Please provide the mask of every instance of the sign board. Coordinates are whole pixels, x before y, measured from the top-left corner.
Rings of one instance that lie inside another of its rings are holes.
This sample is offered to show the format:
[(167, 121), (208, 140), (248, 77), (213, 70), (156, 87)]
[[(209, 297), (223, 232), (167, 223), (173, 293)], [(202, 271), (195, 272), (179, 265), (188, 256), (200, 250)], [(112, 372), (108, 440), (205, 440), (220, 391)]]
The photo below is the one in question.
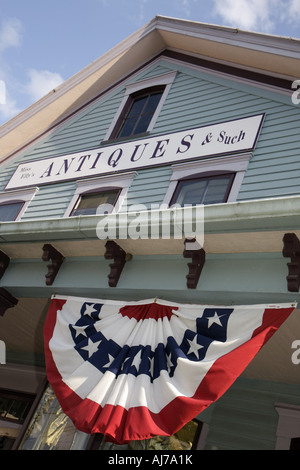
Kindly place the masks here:
[(94, 149), (20, 164), (5, 188), (14, 189), (29, 186), (35, 186), (69, 180), (104, 175), (124, 171), (136, 170), (136, 169), (187, 161), (213, 156), (254, 150), (259, 132), (264, 118), (264, 114), (253, 116), (183, 131), (104, 146)]

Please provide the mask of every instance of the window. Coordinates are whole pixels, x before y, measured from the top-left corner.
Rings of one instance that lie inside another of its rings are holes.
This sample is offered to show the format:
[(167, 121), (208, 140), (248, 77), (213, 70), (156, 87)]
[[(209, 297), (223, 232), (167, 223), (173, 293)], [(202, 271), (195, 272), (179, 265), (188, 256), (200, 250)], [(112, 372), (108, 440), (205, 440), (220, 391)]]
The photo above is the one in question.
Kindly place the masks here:
[(78, 201), (70, 215), (72, 216), (87, 215), (91, 215), (101, 213), (110, 213), (113, 206), (114, 206), (120, 192), (119, 188), (114, 190), (110, 190), (98, 192), (94, 192), (83, 194), (79, 197)]
[(24, 201), (14, 201), (16, 202), (6, 203), (0, 204), (0, 221), (14, 221), (17, 217), (23, 205), (24, 205)]
[(200, 160), (187, 163), (176, 164), (172, 166), (172, 173), (168, 190), (163, 201), (163, 205), (169, 206), (175, 204), (183, 205), (212, 204), (236, 201), (250, 157), (249, 153), (240, 155), (233, 155)]
[(145, 90), (142, 92), (138, 92), (130, 96), (119, 118), (113, 133), (112, 132), (111, 138), (121, 138), (141, 134), (146, 132), (159, 103), (164, 90), (159, 87), (153, 89)]
[(296, 438), (292, 438), (291, 441), (289, 450), (300, 450), (300, 437)]
[(121, 175), (114, 175), (77, 181), (77, 187), (68, 207), (64, 215), (65, 217), (82, 215), (103, 214), (111, 212), (113, 207), (115, 211), (119, 211), (123, 204), (128, 190), (131, 184), (135, 174), (135, 172), (128, 172)]
[(153, 128), (159, 113), (168, 94), (170, 88), (176, 75), (176, 72), (171, 72), (166, 74), (135, 82), (127, 85), (124, 96), (114, 119), (106, 135), (104, 140), (129, 138), (130, 137), (150, 132)]
[(63, 412), (50, 386), (48, 386), (43, 395), (35, 413), (27, 429), (20, 446), (18, 450), (80, 450), (85, 448), (90, 436), (77, 430), (69, 418)]
[(30, 411), (34, 398), (32, 395), (23, 394), (2, 390), (0, 390), (0, 450), (11, 450), (18, 437), (25, 419)]
[(23, 423), (25, 419), (33, 401), (33, 397), (28, 395), (22, 394), (16, 394), (8, 392), (4, 392), (0, 391), (0, 419), (3, 420), (18, 423)]
[(178, 450), (184, 451), (197, 449), (198, 443), (202, 428), (202, 423), (196, 419), (189, 422), (174, 434), (170, 436), (154, 436), (149, 439), (145, 439), (138, 441), (130, 441), (130, 443), (121, 445), (109, 442), (102, 434), (95, 434), (88, 445), (88, 450), (102, 450), (115, 451), (120, 450), (122, 451), (129, 450), (164, 451), (180, 451)]
[(234, 174), (213, 175), (204, 177), (205, 176), (195, 176), (179, 181), (173, 197), (170, 204), (178, 204), (181, 206), (187, 205), (208, 204), (214, 204), (226, 202), (233, 182)]
[(275, 403), (275, 408), (279, 416), (276, 434), (277, 439), (276, 444), (276, 450), (300, 450), (300, 406), (290, 404), (282, 403)]
[(0, 222), (13, 221), (17, 221), (21, 219), (21, 218), (35, 194), (38, 188), (32, 188), (27, 190), (21, 190), (9, 191), (0, 193)]

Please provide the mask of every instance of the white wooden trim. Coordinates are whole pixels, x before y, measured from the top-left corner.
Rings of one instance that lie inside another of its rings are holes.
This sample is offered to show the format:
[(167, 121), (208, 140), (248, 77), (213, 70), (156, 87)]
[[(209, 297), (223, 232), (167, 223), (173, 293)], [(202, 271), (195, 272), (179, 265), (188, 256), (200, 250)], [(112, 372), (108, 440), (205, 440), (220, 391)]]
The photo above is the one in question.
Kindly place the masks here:
[(150, 132), (153, 128), (159, 114), (160, 110), (161, 110), (177, 72), (178, 71), (174, 71), (169, 73), (138, 81), (134, 83), (128, 84), (126, 86), (126, 90), (123, 98), (116, 114), (105, 136), (104, 140), (108, 140), (125, 105), (130, 95), (138, 91), (155, 86), (162, 85), (166, 86), (160, 101), (148, 127), (147, 132)]
[(36, 187), (24, 189), (17, 190), (13, 190), (0, 193), (0, 203), (1, 205), (6, 203), (8, 204), (18, 200), (20, 201), (24, 201), (24, 203), (20, 211), (15, 220), (15, 221), (19, 221), (22, 217), (22, 216), (25, 212), (29, 204), (38, 190), (40, 190)]
[(86, 192), (96, 189), (102, 190), (103, 189), (108, 189), (111, 187), (117, 187), (122, 189), (115, 206), (114, 211), (117, 212), (120, 210), (125, 199), (129, 188), (136, 173), (135, 172), (131, 172), (120, 175), (121, 174), (115, 175), (105, 176), (98, 178), (91, 178), (77, 181), (77, 187), (68, 207), (65, 212), (64, 217), (69, 217), (79, 197)]
[(173, 172), (170, 180), (170, 184), (164, 199), (163, 202), (164, 205), (169, 205), (179, 180), (194, 174), (203, 173), (214, 171), (228, 171), (236, 173), (227, 202), (235, 202), (237, 198), (244, 176), (250, 158), (250, 154), (243, 154), (241, 155), (236, 155), (221, 157), (215, 157), (208, 159), (204, 159), (200, 161), (180, 164), (173, 165), (172, 168)]
[(278, 424), (276, 433), (277, 437), (276, 446), (276, 450), (289, 450), (291, 441), (291, 439), (295, 438), (300, 437), (300, 406), (288, 404), (280, 403), (275, 403), (275, 408), (279, 416)]

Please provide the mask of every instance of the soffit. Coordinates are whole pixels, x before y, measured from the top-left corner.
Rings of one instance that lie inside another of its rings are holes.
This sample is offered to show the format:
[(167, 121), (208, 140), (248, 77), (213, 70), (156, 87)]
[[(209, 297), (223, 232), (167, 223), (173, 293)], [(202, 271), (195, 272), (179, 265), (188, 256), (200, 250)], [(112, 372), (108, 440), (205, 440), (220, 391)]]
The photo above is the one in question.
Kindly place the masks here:
[[(281, 253), (283, 248), (283, 237), (286, 231), (262, 231), (260, 232), (209, 234), (205, 235), (204, 240), (204, 248), (207, 254), (266, 253)], [(131, 239), (129, 238), (125, 240), (115, 240), (126, 252), (136, 256), (177, 255), (182, 255), (184, 248), (184, 238), (180, 239)], [(105, 246), (106, 240), (90, 239), (88, 240), (52, 240), (51, 244), (66, 257), (87, 257), (104, 256), (106, 250)], [(1, 243), (0, 248), (12, 259), (39, 259), (42, 255), (42, 248), (45, 243), (50, 243), (45, 233), (45, 238), (43, 242), (27, 242)], [(298, 237), (300, 240), (300, 231), (293, 231)]]
[(279, 53), (267, 51), (258, 51), (253, 45), (253, 48), (246, 48), (236, 44), (234, 45), (201, 38), (193, 38), (187, 35), (166, 31), (160, 30), (160, 33), (167, 47), (188, 53), (202, 56), (209, 59), (228, 63), (232, 65), (272, 74), (278, 75), (292, 80), (297, 78), (299, 74), (299, 58), (295, 59), (287, 56), (284, 56)]

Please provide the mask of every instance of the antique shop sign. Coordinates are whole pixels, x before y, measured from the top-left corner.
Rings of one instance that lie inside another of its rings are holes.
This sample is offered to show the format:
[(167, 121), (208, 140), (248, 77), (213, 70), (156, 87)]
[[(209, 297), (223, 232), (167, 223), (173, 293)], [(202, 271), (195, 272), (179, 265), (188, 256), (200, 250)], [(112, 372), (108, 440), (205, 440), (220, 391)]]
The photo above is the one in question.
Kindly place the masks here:
[(99, 148), (20, 164), (7, 185), (5, 189), (14, 189), (33, 185), (38, 186), (55, 182), (97, 176), (149, 167), (193, 160), (218, 155), (229, 154), (244, 151), (250, 151), (254, 149), (263, 120), (265, 114), (261, 114), (240, 119), (173, 133), (103, 146)]

